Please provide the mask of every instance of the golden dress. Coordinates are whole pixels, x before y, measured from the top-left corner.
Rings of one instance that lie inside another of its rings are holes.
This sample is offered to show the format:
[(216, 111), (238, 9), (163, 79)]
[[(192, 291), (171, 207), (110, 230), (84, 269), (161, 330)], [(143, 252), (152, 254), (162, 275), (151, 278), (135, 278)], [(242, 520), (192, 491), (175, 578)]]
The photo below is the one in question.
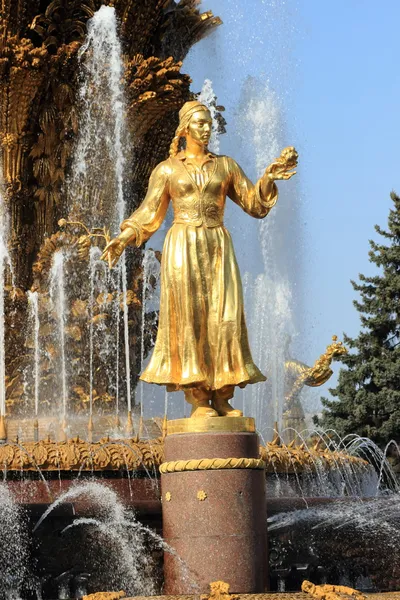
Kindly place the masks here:
[(169, 391), (194, 387), (216, 390), (229, 386), (244, 386), (249, 383), (265, 381), (265, 377), (253, 362), (250, 351), (244, 314), (242, 284), (230, 234), (222, 223), (227, 195), (247, 213), (256, 218), (264, 218), (276, 202), (278, 194), (275, 183), (269, 196), (264, 198), (260, 179), (254, 186), (233, 159), (208, 153), (202, 165), (197, 165), (181, 152), (156, 166), (151, 176), (146, 197), (138, 209), (121, 225), (121, 229), (132, 228), (135, 233), (135, 242), (138, 247), (159, 228), (165, 216), (171, 200), (175, 217), (164, 243), (161, 266), (161, 292), (158, 333), (151, 360), (140, 378), (145, 382), (166, 385)]

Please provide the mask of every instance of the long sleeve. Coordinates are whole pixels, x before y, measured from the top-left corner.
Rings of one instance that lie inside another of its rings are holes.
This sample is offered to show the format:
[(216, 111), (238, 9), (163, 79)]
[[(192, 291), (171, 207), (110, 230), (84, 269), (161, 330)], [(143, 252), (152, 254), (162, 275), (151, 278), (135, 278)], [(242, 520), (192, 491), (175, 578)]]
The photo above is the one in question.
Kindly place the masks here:
[(247, 177), (239, 165), (233, 159), (229, 158), (228, 161), (230, 176), (230, 182), (228, 190), (228, 196), (247, 213), (256, 218), (261, 218), (265, 217), (276, 203), (278, 198), (278, 190), (276, 184), (272, 183), (271, 188), (271, 192), (266, 195), (263, 191), (262, 178), (254, 185)]
[(165, 162), (159, 164), (153, 171), (150, 177), (147, 193), (143, 201), (137, 210), (127, 219), (121, 225), (122, 231), (128, 228), (134, 229), (135, 234), (135, 245), (139, 246), (149, 239), (158, 229), (164, 220), (167, 211), (170, 198), (169, 193), (169, 168)]

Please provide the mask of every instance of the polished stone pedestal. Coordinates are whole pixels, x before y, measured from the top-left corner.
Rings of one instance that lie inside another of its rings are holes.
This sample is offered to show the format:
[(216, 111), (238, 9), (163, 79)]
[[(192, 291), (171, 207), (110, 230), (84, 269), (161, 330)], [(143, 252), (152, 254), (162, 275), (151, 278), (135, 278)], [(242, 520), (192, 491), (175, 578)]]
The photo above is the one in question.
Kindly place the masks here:
[(209, 582), (220, 580), (229, 583), (231, 593), (260, 593), (265, 591), (268, 579), (267, 566), (265, 475), (259, 456), (259, 443), (252, 419), (219, 417), (199, 420), (187, 419), (170, 423), (165, 441), (165, 462), (161, 469), (163, 536), (167, 544), (173, 549), (173, 553), (165, 552), (164, 561), (165, 584), (164, 593), (172, 595), (209, 592)]

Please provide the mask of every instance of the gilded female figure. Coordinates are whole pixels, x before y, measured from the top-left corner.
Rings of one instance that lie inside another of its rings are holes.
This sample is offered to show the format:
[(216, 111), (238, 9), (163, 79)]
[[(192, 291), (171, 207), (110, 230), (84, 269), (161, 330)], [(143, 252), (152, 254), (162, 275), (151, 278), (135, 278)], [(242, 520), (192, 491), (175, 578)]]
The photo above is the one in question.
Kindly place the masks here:
[[(158, 333), (151, 360), (141, 376), (143, 381), (167, 386), (168, 391), (183, 390), (187, 401), (192, 405), (192, 417), (241, 416), (241, 411), (234, 409), (228, 402), (233, 396), (235, 386), (243, 387), (266, 379), (252, 360), (244, 315), (242, 285), (230, 235), (223, 224), (224, 209), (227, 196), (254, 218), (264, 218), (275, 204), (278, 196), (275, 180), (287, 180), (295, 174), (291, 169), (297, 165), (297, 154), (293, 147), (285, 149), (279, 158), (270, 165), (255, 186), (231, 157), (213, 155), (208, 149), (212, 125), (211, 115), (208, 108), (195, 100), (184, 104), (179, 113), (180, 121), (170, 149), (170, 157), (155, 168), (150, 178), (147, 194), (141, 205), (121, 226), (122, 233), (108, 244), (102, 257), (115, 265), (127, 244), (139, 246), (148, 240), (161, 225), (171, 200), (174, 212), (174, 220), (164, 242), (161, 267), (161, 295)], [(185, 149), (179, 151), (181, 137), (186, 139)]]

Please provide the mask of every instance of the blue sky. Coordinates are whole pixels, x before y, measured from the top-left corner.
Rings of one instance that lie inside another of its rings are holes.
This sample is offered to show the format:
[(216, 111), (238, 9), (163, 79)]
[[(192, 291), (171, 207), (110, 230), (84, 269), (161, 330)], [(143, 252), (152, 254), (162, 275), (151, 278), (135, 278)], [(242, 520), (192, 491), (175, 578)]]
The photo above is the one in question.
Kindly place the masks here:
[[(388, 194), (393, 189), (400, 193), (400, 177), (398, 143), (400, 136), (399, 102), (400, 87), (399, 51), (397, 47), (400, 2), (388, 0), (380, 4), (371, 0), (337, 0), (333, 2), (313, 0), (208, 0), (201, 4), (202, 11), (210, 9), (225, 22), (217, 31), (194, 47), (185, 62), (183, 70), (193, 77), (193, 91), (199, 90), (205, 77), (210, 78), (220, 103), (225, 105), (229, 131), (235, 127), (235, 117), (243, 83), (248, 75), (258, 77), (261, 84), (268, 81), (280, 102), (286, 142), (295, 145), (300, 154), (296, 192), (299, 218), (299, 254), (302, 258), (301, 274), (304, 302), (300, 331), (308, 340), (301, 359), (312, 362), (329, 341), (332, 333), (356, 335), (359, 330), (358, 314), (352, 304), (354, 295), (349, 279), (357, 279), (358, 273), (372, 273), (373, 269), (368, 261), (369, 239), (376, 237), (374, 223), (385, 226), (391, 202)], [(240, 150), (230, 143), (229, 151), (233, 156)]]

